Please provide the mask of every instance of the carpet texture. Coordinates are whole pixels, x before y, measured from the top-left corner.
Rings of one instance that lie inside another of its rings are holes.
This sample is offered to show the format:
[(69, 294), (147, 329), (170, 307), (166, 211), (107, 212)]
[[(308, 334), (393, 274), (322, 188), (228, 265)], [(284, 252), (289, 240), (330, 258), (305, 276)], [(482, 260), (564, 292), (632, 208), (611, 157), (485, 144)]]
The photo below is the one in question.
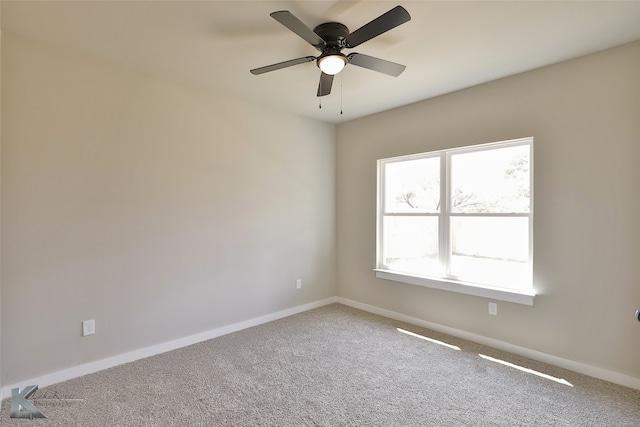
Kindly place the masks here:
[[(40, 389), (29, 398), (48, 418), (29, 420), (9, 418), (9, 399), (3, 400), (0, 415), (0, 426), (99, 427), (128, 426), (507, 426), (640, 426), (640, 392), (435, 332), (337, 304), (327, 306), (166, 353)], [(513, 364), (565, 381), (560, 383), (546, 377), (516, 369)]]

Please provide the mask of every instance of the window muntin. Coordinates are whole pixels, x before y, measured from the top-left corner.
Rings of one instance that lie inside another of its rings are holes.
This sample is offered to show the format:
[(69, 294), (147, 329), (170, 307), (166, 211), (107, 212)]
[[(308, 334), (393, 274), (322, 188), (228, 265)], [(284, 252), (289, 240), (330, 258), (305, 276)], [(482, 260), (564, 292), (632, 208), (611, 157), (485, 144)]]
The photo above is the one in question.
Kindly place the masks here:
[(515, 292), (532, 293), (532, 138), (516, 140), (387, 159), (379, 160), (378, 249), (377, 270), (439, 280), (451, 280), (474, 286), (496, 287)]

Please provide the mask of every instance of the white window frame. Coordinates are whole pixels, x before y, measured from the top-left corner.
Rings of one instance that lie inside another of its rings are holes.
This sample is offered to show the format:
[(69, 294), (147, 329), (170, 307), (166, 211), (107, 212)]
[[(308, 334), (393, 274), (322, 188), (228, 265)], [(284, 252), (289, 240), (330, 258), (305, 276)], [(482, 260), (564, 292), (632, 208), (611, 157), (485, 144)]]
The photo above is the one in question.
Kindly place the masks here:
[[(377, 160), (377, 226), (376, 249), (376, 266), (374, 270), (377, 278), (400, 282), (504, 301), (528, 305), (533, 305), (535, 294), (532, 284), (530, 290), (518, 290), (495, 286), (467, 282), (449, 274), (450, 239), (449, 234), (449, 222), (451, 217), (461, 216), (480, 217), (527, 217), (529, 221), (529, 266), (532, 278), (533, 254), (533, 145), (533, 137), (518, 139), (410, 155)], [(530, 183), (530, 208), (528, 213), (474, 213), (470, 214), (449, 212), (450, 206), (450, 197), (451, 169), (450, 160), (452, 155), (468, 152), (474, 152), (523, 145), (529, 145), (530, 163), (529, 175)], [(384, 216), (437, 216), (439, 220), (439, 255), (441, 264), (445, 267), (446, 274), (437, 277), (425, 276), (392, 270), (383, 264), (383, 220)], [(434, 213), (385, 213), (384, 188), (385, 179), (384, 174), (384, 166), (389, 163), (428, 158), (440, 157), (440, 200), (444, 201), (440, 207), (440, 212)]]

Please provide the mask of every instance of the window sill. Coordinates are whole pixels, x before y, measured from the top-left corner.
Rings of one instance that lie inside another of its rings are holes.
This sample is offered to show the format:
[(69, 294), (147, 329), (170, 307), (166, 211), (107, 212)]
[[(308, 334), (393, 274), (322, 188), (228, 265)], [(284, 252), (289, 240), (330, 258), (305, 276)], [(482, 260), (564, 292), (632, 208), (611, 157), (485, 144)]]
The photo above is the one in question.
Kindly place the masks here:
[(388, 270), (374, 269), (377, 278), (443, 290), (482, 297), (497, 300), (515, 303), (532, 306), (535, 295), (532, 291), (530, 293), (491, 287), (438, 278), (438, 279), (412, 275), (405, 273), (393, 272)]

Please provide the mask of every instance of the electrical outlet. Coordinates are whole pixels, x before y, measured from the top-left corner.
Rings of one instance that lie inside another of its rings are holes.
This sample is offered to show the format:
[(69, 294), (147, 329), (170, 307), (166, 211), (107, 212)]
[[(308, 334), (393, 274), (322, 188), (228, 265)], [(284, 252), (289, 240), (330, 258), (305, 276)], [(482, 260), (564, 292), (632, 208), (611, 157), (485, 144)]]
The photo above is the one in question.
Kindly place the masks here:
[(296, 283), (296, 287), (297, 289), (301, 289), (302, 283), (301, 279), (297, 279)]
[(488, 307), (488, 311), (490, 315), (494, 315), (497, 316), (497, 303), (491, 302), (489, 302)]
[(95, 320), (87, 320), (82, 322), (82, 328), (83, 326), (82, 335), (85, 336), (91, 335), (95, 334)]

